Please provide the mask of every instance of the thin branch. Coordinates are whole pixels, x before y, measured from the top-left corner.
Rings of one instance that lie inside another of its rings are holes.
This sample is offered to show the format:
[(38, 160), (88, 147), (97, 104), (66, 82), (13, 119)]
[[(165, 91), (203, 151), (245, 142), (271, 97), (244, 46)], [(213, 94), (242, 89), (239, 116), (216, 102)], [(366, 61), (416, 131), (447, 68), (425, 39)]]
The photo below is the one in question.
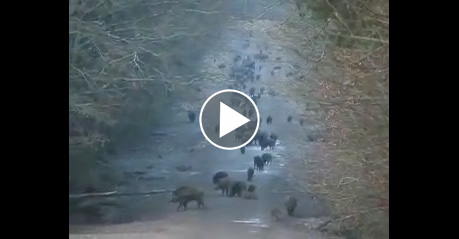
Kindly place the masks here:
[(295, 13), (293, 13), (290, 15), (282, 21), (279, 25), (281, 25), (281, 26), (285, 24), (285, 22), (287, 22), (291, 17), (295, 15)]
[(368, 4), (363, 4), (368, 11), (378, 16), (385, 17), (385, 18), (389, 18), (389, 15), (381, 14), (382, 13), (377, 13), (368, 6)]
[(116, 63), (126, 59), (129, 58), (133, 57), (133, 54), (130, 54), (116, 59), (114, 59), (108, 62), (108, 64)]
[(156, 79), (146, 78), (119, 78), (118, 80), (126, 81), (130, 82), (143, 81), (156, 81)]
[(142, 47), (139, 47), (139, 49), (145, 52), (149, 53), (154, 56), (156, 57), (160, 57), (160, 55), (150, 50), (148, 50)]
[(317, 40), (318, 36), (320, 36), (325, 30), (325, 29), (329, 24), (331, 22), (331, 18), (328, 18), (327, 20), (317, 33), (314, 36), (310, 37), (309, 37), (308, 41), (305, 43), (307, 44), (314, 38), (316, 38)]
[(129, 192), (121, 193), (117, 191), (106, 192), (94, 193), (74, 194), (69, 194), (69, 199), (76, 199), (92, 197), (104, 197), (123, 196), (136, 196), (143, 195), (158, 194), (170, 192), (172, 192), (176, 189), (163, 189), (161, 190), (155, 190), (143, 192)]
[(327, 4), (328, 5), (333, 9), (335, 17), (347, 28), (351, 35), (354, 35), (351, 29), (350, 28), (344, 21), (341, 17), (337, 10), (328, 0), (324, 0)]
[(132, 61), (138, 70), (143, 74), (144, 74), (144, 72), (140, 66), (138, 65), (137, 61), (141, 61), (140, 60), (137, 55), (137, 52), (138, 51), (134, 52), (134, 56)]
[(107, 2), (107, 0), (102, 0), (104, 1), (100, 1), (98, 4), (91, 8), (83, 12), (85, 13), (82, 14), (86, 15), (90, 13), (98, 8)]
[(166, 4), (177, 4), (180, 2), (176, 1), (162, 1), (164, 2), (150, 3), (145, 4), (145, 6), (156, 6)]
[(193, 12), (205, 14), (216, 14), (221, 12), (218, 11), (206, 11), (194, 9), (185, 9), (185, 12)]
[(85, 73), (78, 68), (74, 66), (71, 64), (69, 64), (70, 66), (71, 67), (79, 73), (80, 73), (80, 74), (83, 78), (87, 84), (90, 88), (94, 89), (94, 85), (93, 87), (92, 83), (90, 83), (88, 78), (87, 78)]
[(191, 85), (192, 84), (196, 81), (200, 80), (202, 77), (197, 77), (187, 82), (182, 82), (182, 85)]
[[(140, 40), (155, 42), (155, 43), (163, 41), (170, 40), (180, 37), (187, 37), (196, 36), (200, 34), (201, 33), (176, 33), (178, 34), (173, 34), (169, 36), (155, 38), (149, 37), (143, 37), (143, 36), (132, 38), (126, 40), (124, 41), (131, 40), (135, 40), (142, 41)], [(119, 38), (118, 36), (117, 38)]]
[(282, 1), (278, 1), (277, 3), (272, 4), (269, 6), (265, 7), (265, 8), (264, 12), (260, 14), (260, 15), (255, 18), (255, 20), (259, 20), (261, 18), (269, 12), (277, 5), (279, 5), (287, 1), (285, 0), (280, 0)]
[(377, 19), (375, 20), (384, 24), (389, 25), (389, 21), (385, 21), (380, 19)]
[(91, 193), (79, 194), (69, 194), (69, 199), (80, 198), (93, 197), (97, 197), (112, 196), (117, 194), (119, 192), (115, 191), (111, 191), (111, 192)]
[(338, 36), (348, 38), (360, 40), (369, 41), (378, 42), (384, 44), (389, 44), (389, 41), (384, 40), (380, 39), (373, 38), (361, 36), (349, 35), (344, 35), (340, 34), (328, 33), (333, 36)]
[[(352, 182), (356, 182), (360, 181), (356, 178), (352, 177), (345, 177), (341, 178), (340, 182), (336, 185), (336, 189), (338, 189), (341, 185), (345, 185), (350, 183)], [(347, 179), (348, 180), (347, 182), (343, 182)]]

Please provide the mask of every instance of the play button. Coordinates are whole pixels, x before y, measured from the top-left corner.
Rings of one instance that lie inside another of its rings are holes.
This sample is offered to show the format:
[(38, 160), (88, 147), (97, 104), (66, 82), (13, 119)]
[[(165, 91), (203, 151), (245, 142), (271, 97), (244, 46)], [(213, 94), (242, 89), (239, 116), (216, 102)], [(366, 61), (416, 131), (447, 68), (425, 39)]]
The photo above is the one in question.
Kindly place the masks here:
[(202, 133), (207, 140), (213, 145), (221, 149), (230, 150), (237, 149), (246, 145), (254, 138), (259, 127), (259, 113), (255, 104), (249, 96), (237, 90), (227, 89), (215, 93), (206, 100), (201, 109), (199, 121)]
[(226, 105), (224, 103), (220, 102), (220, 123), (219, 136), (220, 138), (236, 129), (245, 124), (251, 121), (247, 118), (237, 112)]

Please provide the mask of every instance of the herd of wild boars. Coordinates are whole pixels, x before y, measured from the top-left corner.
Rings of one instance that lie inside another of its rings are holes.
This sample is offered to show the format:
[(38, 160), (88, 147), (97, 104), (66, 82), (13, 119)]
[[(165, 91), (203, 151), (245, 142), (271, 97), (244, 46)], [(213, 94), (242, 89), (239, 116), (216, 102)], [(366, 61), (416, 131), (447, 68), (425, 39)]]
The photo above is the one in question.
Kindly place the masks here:
[[(247, 178), (245, 179), (235, 177), (227, 172), (225, 171), (217, 171), (212, 177), (212, 183), (214, 186), (214, 190), (221, 190), (221, 196), (241, 198), (247, 200), (258, 200), (259, 197), (256, 191), (257, 187), (253, 182), (256, 171), (263, 171), (265, 167), (272, 164), (273, 156), (269, 153), (264, 153), (260, 156), (258, 155), (254, 157), (254, 166), (247, 169)], [(198, 208), (207, 208), (204, 202), (204, 192), (201, 190), (193, 186), (181, 186), (175, 190), (172, 194), (173, 197), (170, 202), (173, 203), (178, 203), (177, 211), (181, 208), (186, 211), (189, 202), (194, 201), (196, 202)], [(297, 199), (293, 196), (290, 195), (285, 198), (283, 207), (285, 207), (285, 214), (289, 216), (293, 216), (295, 208), (297, 207)], [(282, 213), (280, 207), (276, 207), (271, 210), (271, 216), (273, 220), (280, 220)]]
[[(253, 157), (253, 167), (249, 167), (246, 172), (246, 178), (238, 178), (225, 171), (220, 171), (215, 173), (212, 178), (212, 182), (214, 190), (221, 190), (221, 196), (230, 197), (236, 197), (248, 200), (258, 200), (257, 189), (255, 184), (258, 172), (264, 171), (266, 167), (271, 165), (273, 160), (273, 155), (268, 152), (274, 150), (278, 141), (278, 135), (273, 132), (268, 132), (261, 130), (263, 119), (261, 116), (258, 121), (260, 125), (257, 133), (247, 145), (240, 148), (240, 155), (246, 155), (246, 147), (254, 146), (260, 148), (262, 153)], [(233, 59), (236, 66), (231, 68), (230, 77), (233, 83), (229, 87), (246, 93), (256, 105), (262, 102), (263, 95), (275, 96), (276, 92), (272, 89), (267, 89), (260, 87), (257, 91), (257, 87), (248, 87), (247, 84), (254, 84), (261, 79), (260, 73), (262, 66), (260, 65), (256, 66), (255, 60), (250, 57), (243, 57), (238, 55)], [(182, 208), (187, 211), (187, 204), (192, 201), (196, 201), (198, 208), (202, 208), (206, 207), (204, 201), (204, 192), (197, 188), (192, 186), (181, 186), (172, 193), (171, 203), (179, 203), (177, 210)], [(235, 108), (239, 108), (241, 113), (245, 116), (252, 119), (256, 116), (254, 110), (245, 98), (237, 94), (233, 94), (229, 101), (229, 105)], [(240, 142), (247, 141), (251, 137), (254, 130), (257, 126), (256, 121), (251, 121), (235, 130), (235, 139)], [(288, 216), (293, 216), (297, 203), (297, 199), (290, 195), (285, 198), (282, 206)], [(281, 207), (276, 207), (271, 210), (271, 217), (275, 220), (280, 220), (282, 212)], [(265, 119), (267, 128), (275, 122), (283, 122), (280, 120), (274, 119), (272, 115), (267, 115)], [(188, 119), (190, 123), (194, 123), (196, 119), (196, 114), (192, 111), (188, 111)], [(291, 114), (285, 117), (287, 123), (291, 123), (294, 117)], [(255, 59), (264, 59), (261, 52), (255, 56)], [(215, 127), (215, 132), (218, 132), (220, 128), (218, 124)], [(303, 126), (304, 120), (299, 118), (299, 123)]]

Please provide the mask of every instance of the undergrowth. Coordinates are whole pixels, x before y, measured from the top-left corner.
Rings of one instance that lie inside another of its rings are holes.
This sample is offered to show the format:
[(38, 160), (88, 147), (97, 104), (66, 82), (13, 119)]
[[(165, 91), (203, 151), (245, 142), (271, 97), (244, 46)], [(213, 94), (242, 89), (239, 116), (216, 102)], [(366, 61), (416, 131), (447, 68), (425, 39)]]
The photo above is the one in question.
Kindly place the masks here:
[(69, 186), (76, 191), (91, 191), (114, 186), (116, 179), (100, 180), (108, 169), (104, 166), (104, 154), (109, 153), (116, 154), (116, 150), (122, 146), (132, 144), (134, 140), (162, 121), (167, 121), (171, 100), (186, 100), (192, 97), (185, 83), (195, 77), (196, 60), (205, 48), (210, 34), (214, 34), (212, 24), (220, 20), (216, 10), (221, 3), (209, 0), (200, 1), (190, 0), (179, 1), (139, 0), (93, 0), (89, 1), (69, 0)]
[[(325, 121), (326, 126), (323, 130), (324, 142), (316, 144), (316, 154), (314, 158), (305, 160), (308, 165), (308, 189), (318, 195), (323, 197), (332, 204), (336, 218), (324, 229), (352, 238), (388, 238), (389, 232), (389, 14), (388, 1), (380, 0), (357, 1), (337, 0), (295, 0), (299, 15), (292, 20), (297, 25), (306, 25), (310, 18), (317, 20), (322, 23), (316, 28), (315, 35), (304, 36), (302, 52), (308, 53), (310, 45), (325, 44), (324, 50), (317, 57), (313, 74), (308, 75), (308, 81), (297, 82), (295, 87), (299, 96), (310, 102), (312, 97), (314, 102), (310, 104), (304, 109), (309, 120)], [(320, 114), (311, 115), (306, 113), (312, 111)]]

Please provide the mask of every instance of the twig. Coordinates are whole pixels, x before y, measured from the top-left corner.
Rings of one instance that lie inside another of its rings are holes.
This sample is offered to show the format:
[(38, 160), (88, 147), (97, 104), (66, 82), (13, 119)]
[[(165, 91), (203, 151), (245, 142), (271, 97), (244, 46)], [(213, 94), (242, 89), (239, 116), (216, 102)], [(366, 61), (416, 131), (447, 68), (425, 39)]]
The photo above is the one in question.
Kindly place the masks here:
[[(90, 13), (98, 8), (107, 2), (108, 1), (104, 0), (102, 1), (101, 1), (93, 7), (84, 11), (83, 14), (84, 15), (86, 15)], [(84, 8), (83, 6), (82, 8)]]
[(266, 14), (271, 10), (275, 7), (273, 6), (279, 5), (285, 2), (287, 0), (282, 0), (269, 6), (264, 9), (266, 10), (254, 19), (257, 20), (258, 20)]
[(363, 4), (368, 11), (378, 16), (385, 17), (385, 18), (389, 18), (389, 15), (387, 15), (379, 13), (376, 12), (369, 7), (368, 4)]
[(160, 55), (150, 50), (148, 50), (142, 47), (139, 47), (139, 49), (145, 52), (149, 53), (154, 56), (156, 57), (160, 57)]
[(389, 25), (389, 21), (385, 21), (380, 19), (377, 19), (375, 20), (384, 24)]
[(102, 53), (102, 52), (96, 43), (93, 43), (94, 46), (97, 50), (101, 58), (104, 62), (106, 61)]
[(118, 193), (117, 191), (112, 191), (110, 192), (93, 193), (77, 194), (69, 194), (69, 199), (78, 198), (95, 197), (113, 196), (114, 195)]
[[(142, 41), (140, 40), (155, 42), (159, 42), (164, 41), (171, 40), (175, 38), (181, 37), (185, 37), (196, 36), (200, 35), (200, 33), (177, 33), (169, 36), (152, 38), (153, 37), (144, 37), (142, 36), (138, 37), (128, 39), (130, 40), (135, 40)], [(127, 42), (129, 41), (124, 40)], [(115, 35), (114, 37), (116, 37)]]
[(371, 208), (364, 210), (358, 211), (354, 213), (347, 215), (342, 215), (339, 219), (339, 221), (343, 221), (352, 218), (352, 217), (367, 213), (374, 211), (383, 210), (390, 208), (386, 206), (387, 207), (377, 207)]
[[(290, 191), (270, 191), (273, 193), (283, 194), (287, 194), (291, 193), (298, 192), (298, 190), (296, 191), (292, 190)], [(307, 191), (301, 190), (299, 191), (301, 192), (305, 192)]]
[(293, 13), (285, 19), (280, 23), (280, 25), (284, 25), (286, 21), (288, 21), (291, 17), (295, 15), (295, 13)]
[(306, 43), (304, 44), (308, 44), (313, 38), (317, 39), (324, 31), (325, 29), (331, 21), (331, 18), (328, 18), (327, 20), (317, 33), (313, 36), (309, 37), (305, 37), (308, 39)]
[(380, 39), (373, 38), (360, 36), (350, 35), (346, 35), (336, 34), (330, 33), (330, 35), (335, 36), (340, 36), (342, 37), (356, 39), (361, 40), (372, 41), (381, 43), (385, 44), (389, 44), (389, 41), (384, 40)]
[(220, 12), (216, 11), (206, 11), (194, 9), (185, 9), (186, 12), (195, 12), (205, 14), (216, 14)]
[[(351, 177), (343, 177), (340, 181), (336, 186), (336, 190), (337, 189), (342, 185), (349, 184), (349, 183), (359, 181), (357, 178)], [(344, 182), (344, 180), (345, 180), (347, 179), (350, 181)]]
[(198, 78), (195, 78), (191, 80), (188, 82), (181, 83), (184, 85), (190, 85), (194, 83), (196, 81), (201, 79), (201, 77), (196, 77)]
[(94, 85), (90, 83), (88, 78), (87, 78), (85, 73), (78, 68), (74, 66), (71, 64), (69, 64), (72, 68), (78, 72), (83, 77), (85, 81), (91, 89), (94, 89)]
[(177, 4), (180, 2), (176, 1), (162, 1), (164, 2), (150, 3), (145, 4), (145, 6), (156, 6), (164, 4)]
[(382, 45), (381, 47), (379, 47), (375, 49), (374, 49), (360, 58), (359, 57), (358, 61), (355, 61), (352, 63), (357, 64), (363, 60), (369, 57), (381, 49), (382, 49)]
[(340, 16), (340, 15), (337, 10), (328, 0), (324, 0), (327, 4), (328, 5), (333, 9), (335, 17), (347, 28), (351, 35), (355, 35), (352, 32), (352, 30), (350, 28), (344, 21)]
[(339, 218), (337, 217), (334, 218), (329, 220), (328, 220), (321, 224), (315, 229), (319, 231), (321, 230), (330, 223)]
[(156, 81), (155, 79), (147, 78), (121, 78), (118, 80), (127, 81)]
[(134, 55), (130, 54), (116, 59), (111, 60), (106, 64), (109, 64), (116, 63), (131, 57)]
[(144, 74), (143, 70), (142, 69), (138, 64), (137, 61), (141, 61), (140, 60), (137, 55), (137, 50), (136, 52), (135, 50), (133, 59), (132, 61), (139, 71), (143, 74)]

